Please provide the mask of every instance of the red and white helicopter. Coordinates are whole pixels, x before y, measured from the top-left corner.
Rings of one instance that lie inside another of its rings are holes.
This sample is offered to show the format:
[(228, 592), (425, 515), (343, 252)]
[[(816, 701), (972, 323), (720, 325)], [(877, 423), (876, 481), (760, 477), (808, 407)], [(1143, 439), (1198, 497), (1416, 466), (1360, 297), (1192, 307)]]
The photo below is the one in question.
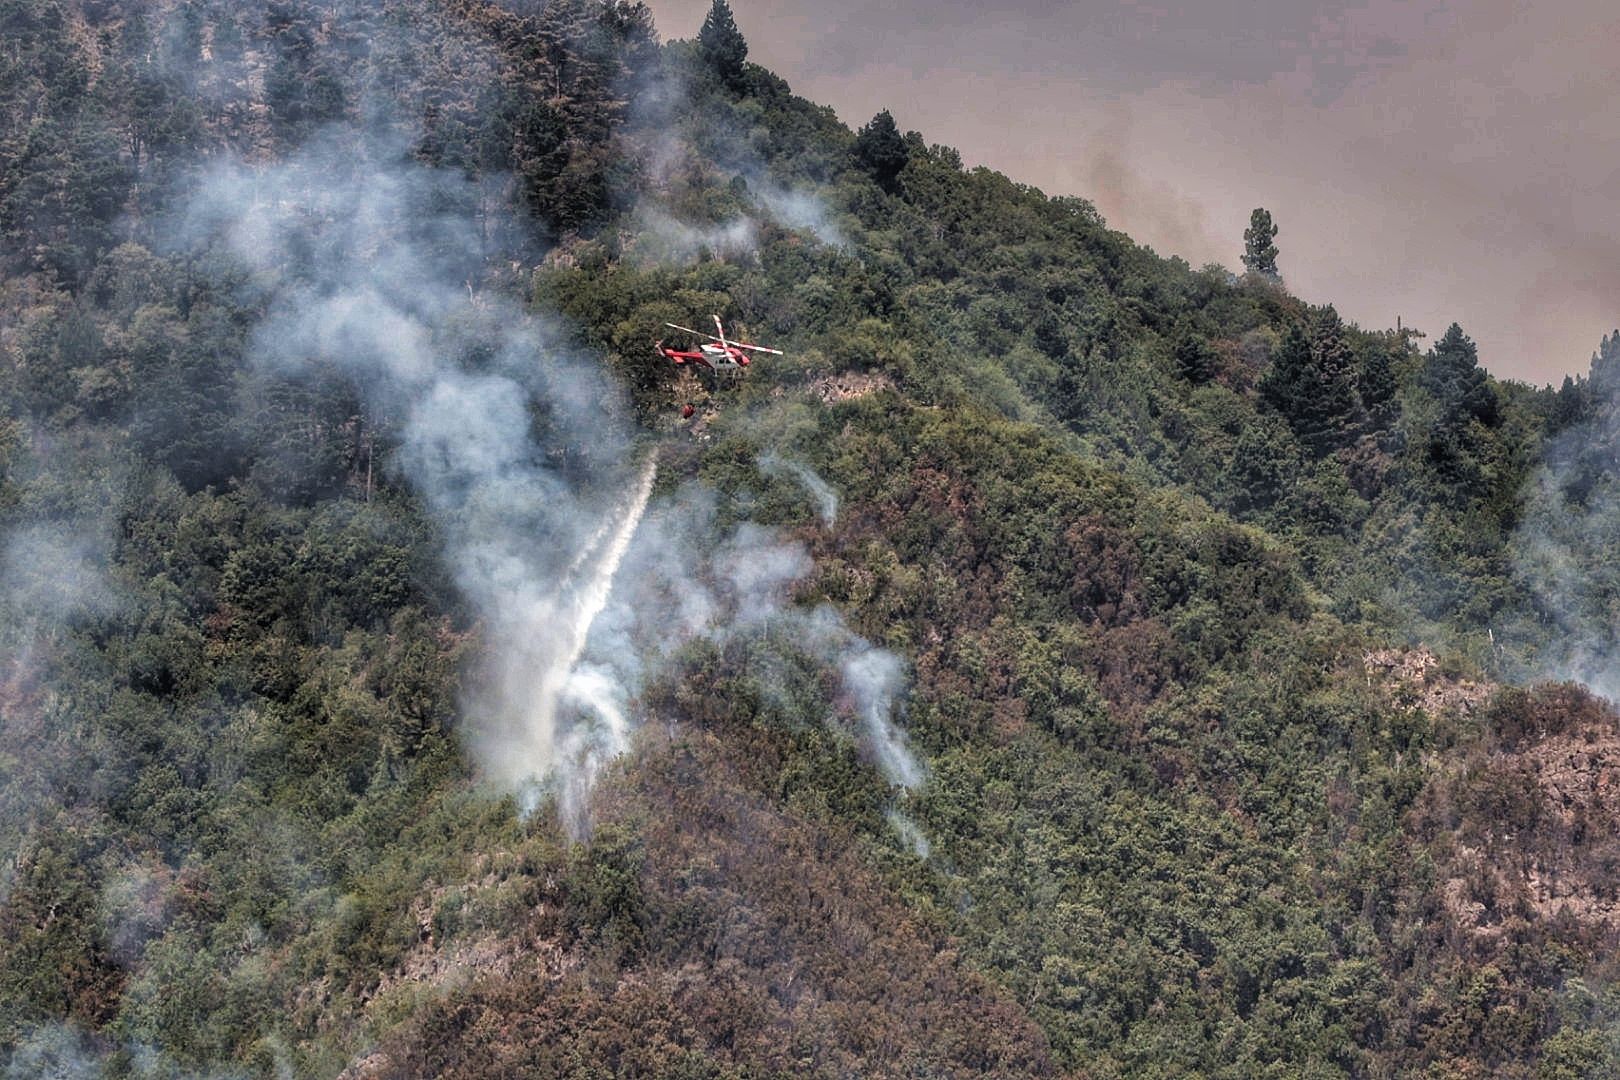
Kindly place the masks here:
[(750, 352), (782, 356), (782, 352), (776, 349), (727, 339), (720, 316), (713, 315), (718, 335), (710, 335), (671, 323), (664, 325), (698, 338), (709, 338), (708, 342), (699, 344), (696, 350), (685, 351), (666, 346), (662, 340), (655, 343), (656, 352), (677, 365), (696, 365), (716, 373), (725, 372), (734, 374), (750, 364)]

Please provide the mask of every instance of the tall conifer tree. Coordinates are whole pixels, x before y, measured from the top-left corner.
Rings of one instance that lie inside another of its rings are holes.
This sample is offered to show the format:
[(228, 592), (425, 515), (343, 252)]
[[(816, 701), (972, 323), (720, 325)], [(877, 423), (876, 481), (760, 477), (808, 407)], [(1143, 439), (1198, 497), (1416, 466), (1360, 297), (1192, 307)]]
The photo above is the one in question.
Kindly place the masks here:
[(698, 34), (699, 51), (704, 61), (729, 88), (740, 89), (744, 85), (745, 64), (748, 51), (747, 42), (736, 25), (730, 5), (725, 0), (713, 0), (711, 8)]
[(1441, 426), (1456, 427), (1472, 418), (1488, 425), (1497, 422), (1497, 398), (1488, 384), (1485, 371), (1478, 366), (1476, 345), (1462, 330), (1459, 324), (1453, 323), (1425, 359), (1420, 378), (1421, 384), (1433, 394), (1444, 410)]
[(1279, 231), (1269, 212), (1263, 208), (1257, 208), (1252, 211), (1250, 225), (1244, 234), (1246, 251), (1241, 260), (1248, 272), (1276, 281), (1279, 277), (1276, 261), (1280, 252), (1273, 242)]
[(857, 161), (886, 191), (893, 192), (896, 188), (899, 175), (909, 161), (909, 150), (890, 112), (885, 108), (858, 132), (854, 150)]

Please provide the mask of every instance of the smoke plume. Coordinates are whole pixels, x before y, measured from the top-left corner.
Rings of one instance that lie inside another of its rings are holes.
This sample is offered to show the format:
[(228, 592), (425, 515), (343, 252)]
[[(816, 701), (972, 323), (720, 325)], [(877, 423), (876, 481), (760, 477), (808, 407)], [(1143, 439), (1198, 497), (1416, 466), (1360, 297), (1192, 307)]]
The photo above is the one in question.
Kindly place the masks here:
[[(603, 766), (629, 746), (639, 690), (681, 641), (700, 636), (722, 639), (770, 624), (839, 672), (861, 723), (857, 736), (890, 782), (909, 788), (923, 776), (891, 717), (904, 681), (900, 660), (851, 633), (831, 608), (805, 612), (790, 604), (790, 588), (811, 568), (808, 553), (760, 526), (718, 527), (713, 495), (689, 485), (663, 501), (653, 499), (657, 452), (639, 447), (619, 394), (598, 363), (562, 348), (553, 329), (489, 287), (487, 236), (464, 211), (472, 197), (446, 178), (384, 149), (326, 142), (283, 164), (254, 168), (237, 161), (218, 168), (198, 187), (186, 216), (185, 243), (222, 245), (251, 270), (252, 300), (264, 315), (252, 339), (253, 361), (275, 371), (332, 369), (343, 373), (365, 397), (368, 415), (394, 425), (401, 446), (393, 464), (440, 524), (455, 582), (481, 619), (489, 665), (467, 702), (464, 732), (485, 776), (531, 808), (549, 793), (576, 834), (589, 828), (588, 796)], [(836, 516), (836, 495), (804, 465), (781, 463), (815, 498), (825, 521)]]
[(262, 319), (252, 339), (254, 362), (275, 370), (336, 369), (365, 396), (368, 415), (396, 426), (401, 446), (394, 465), (440, 523), (455, 581), (483, 621), (491, 667), (469, 705), (468, 734), (489, 778), (513, 789), (534, 778), (563, 775), (570, 790), (588, 782), (604, 755), (623, 748), (624, 724), (607, 695), (575, 668), (654, 481), (653, 460), (634, 450), (618, 393), (597, 364), (572, 355), (554, 341), (550, 328), (486, 285), (485, 233), (460, 208), (468, 204), (459, 183), (379, 148), (357, 155), (353, 147), (326, 142), (283, 164), (255, 169), (239, 162), (217, 168), (195, 192), (186, 221), (189, 243), (220, 243), (250, 268)]
[(1606, 376), (1605, 364), (1595, 359), (1593, 376), (1585, 385), (1588, 406), (1579, 421), (1550, 440), (1544, 448), (1543, 463), (1531, 477), (1524, 494), (1524, 515), (1515, 537), (1516, 573), (1534, 601), (1537, 626), (1515, 628), (1513, 635), (1528, 654), (1529, 673), (1538, 677), (1578, 681), (1611, 700), (1620, 700), (1620, 573), (1613, 556), (1616, 537), (1620, 537), (1620, 404), (1615, 380)]
[[(635, 208), (634, 257), (645, 262), (685, 263), (704, 253), (735, 259), (755, 256), (763, 222), (810, 236), (827, 247), (847, 248), (847, 234), (821, 196), (808, 187), (789, 184), (772, 175), (743, 124), (727, 123), (727, 104), (697, 102), (685, 72), (677, 65), (660, 66), (625, 89), (631, 104), (631, 122), (620, 143), (625, 155), (639, 162), (646, 182)], [(727, 181), (742, 210), (715, 220), (696, 220), (680, 207), (694, 178), (701, 186), (717, 178)]]
[(763, 473), (770, 476), (788, 477), (798, 482), (814, 501), (822, 524), (830, 529), (836, 522), (840, 500), (837, 492), (818, 474), (804, 463), (782, 457), (774, 452), (768, 452), (759, 456), (757, 463)]

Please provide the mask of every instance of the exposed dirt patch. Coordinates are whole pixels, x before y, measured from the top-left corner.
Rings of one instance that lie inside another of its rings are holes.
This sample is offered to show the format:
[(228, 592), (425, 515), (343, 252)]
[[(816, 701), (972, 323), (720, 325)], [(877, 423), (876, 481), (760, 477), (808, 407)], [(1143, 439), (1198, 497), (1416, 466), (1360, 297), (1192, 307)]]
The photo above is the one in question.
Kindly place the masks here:
[(1490, 700), (1496, 689), (1494, 685), (1448, 675), (1442, 670), (1439, 659), (1433, 652), (1420, 646), (1412, 649), (1385, 649), (1368, 651), (1363, 656), (1363, 664), (1369, 680), (1382, 685), (1389, 693), (1394, 704), (1403, 708), (1418, 709), (1434, 714), (1446, 711), (1455, 711), (1464, 715), (1472, 714)]
[(1549, 852), (1539, 852), (1525, 873), (1531, 907), (1544, 918), (1564, 914), (1588, 923), (1600, 922), (1612, 930), (1620, 930), (1620, 840), (1615, 836), (1620, 817), (1620, 732), (1587, 730), (1558, 735), (1530, 748), (1523, 759), (1535, 776), (1545, 827), (1568, 840)]
[(1607, 704), (1571, 685), (1504, 690), (1483, 714), (1489, 726), (1480, 743), (1461, 754), (1433, 781), (1421, 801), (1413, 822), (1436, 838), (1442, 871), (1440, 894), (1448, 919), (1478, 946), (1509, 939), (1526, 925), (1545, 927), (1559, 939), (1588, 945), (1620, 939), (1620, 719)]
[(873, 373), (844, 372), (839, 374), (823, 376), (813, 379), (811, 385), (818, 398), (825, 404), (829, 405), (870, 395), (882, 390), (891, 390), (895, 388), (894, 381), (887, 374)]

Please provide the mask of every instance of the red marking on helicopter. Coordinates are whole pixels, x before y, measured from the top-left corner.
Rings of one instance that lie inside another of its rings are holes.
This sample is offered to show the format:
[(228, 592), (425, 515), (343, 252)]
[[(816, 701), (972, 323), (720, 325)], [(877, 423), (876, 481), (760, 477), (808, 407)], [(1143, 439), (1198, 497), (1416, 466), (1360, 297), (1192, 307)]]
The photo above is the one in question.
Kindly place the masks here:
[(677, 365), (693, 364), (717, 372), (721, 371), (736, 372), (750, 364), (749, 351), (781, 356), (781, 350), (753, 344), (728, 340), (719, 315), (713, 315), (719, 336), (708, 334), (670, 323), (664, 325), (698, 338), (708, 338), (707, 342), (699, 344), (696, 350), (679, 350), (665, 345), (662, 340), (655, 343), (656, 352)]

